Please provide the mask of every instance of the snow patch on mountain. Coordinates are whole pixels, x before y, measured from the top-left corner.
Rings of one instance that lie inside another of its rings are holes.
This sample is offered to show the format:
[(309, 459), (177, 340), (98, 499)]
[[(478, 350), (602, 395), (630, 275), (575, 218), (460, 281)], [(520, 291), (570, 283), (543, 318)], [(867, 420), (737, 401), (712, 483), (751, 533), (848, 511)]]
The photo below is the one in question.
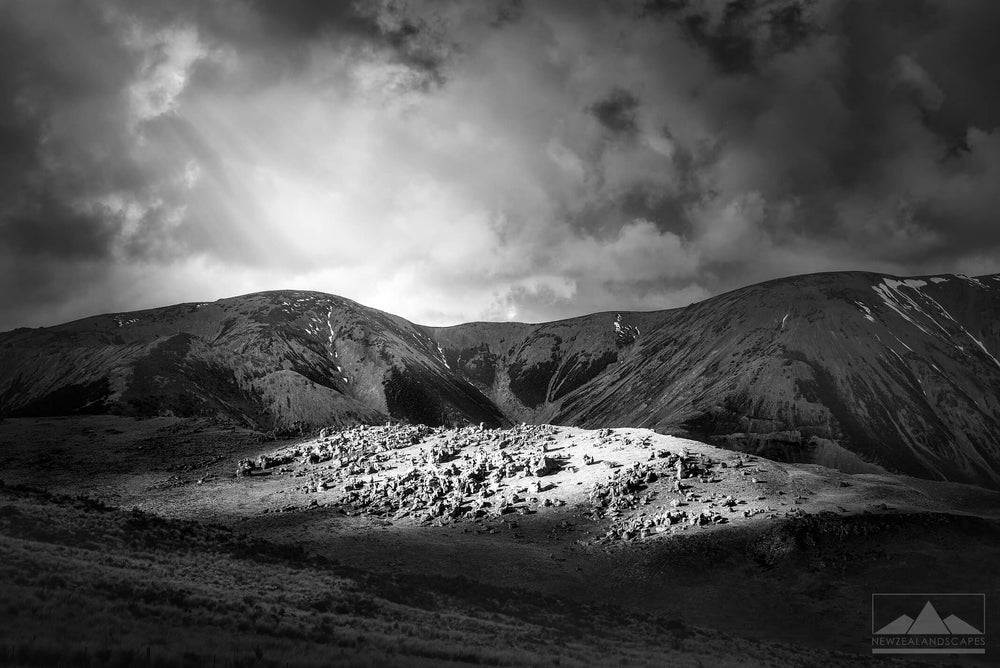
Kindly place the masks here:
[(921, 308), (907, 295), (898, 288), (904, 285), (908, 287), (919, 287), (926, 284), (919, 280), (920, 286), (911, 286), (905, 282), (886, 279), (872, 288), (881, 298), (883, 303), (905, 320), (925, 334), (929, 335), (931, 333), (905, 311), (912, 310), (918, 312), (922, 312)]
[(439, 356), (439, 358), (446, 368), (451, 369), (447, 361), (443, 350), (440, 345), (436, 346)]
[(866, 319), (874, 324), (875, 320), (871, 313), (870, 309), (865, 303), (858, 301), (853, 302), (857, 305), (864, 315), (865, 319)]
[(124, 315), (116, 315), (114, 319), (118, 328), (120, 328), (135, 324), (139, 322), (139, 318), (128, 318)]
[(1000, 361), (991, 353), (988, 350), (980, 340), (974, 336), (963, 327), (963, 332), (968, 335), (985, 354), (996, 363), (999, 368), (1000, 366)]
[(914, 352), (912, 348), (904, 342), (897, 336), (893, 335), (896, 340), (910, 352)]
[(956, 274), (957, 277), (981, 288), (985, 289), (988, 287), (978, 279), (962, 274)]
[(929, 312), (909, 294), (902, 288), (907, 288), (926, 304), (932, 305), (949, 320), (954, 320), (950, 313), (935, 300), (919, 289), (928, 286), (927, 282), (919, 279), (894, 280), (886, 278), (880, 283), (873, 286), (873, 290), (878, 293), (886, 305), (922, 332), (930, 337), (931, 333), (915, 319), (919, 316), (928, 321), (941, 331), (945, 339), (950, 339), (952, 334)]

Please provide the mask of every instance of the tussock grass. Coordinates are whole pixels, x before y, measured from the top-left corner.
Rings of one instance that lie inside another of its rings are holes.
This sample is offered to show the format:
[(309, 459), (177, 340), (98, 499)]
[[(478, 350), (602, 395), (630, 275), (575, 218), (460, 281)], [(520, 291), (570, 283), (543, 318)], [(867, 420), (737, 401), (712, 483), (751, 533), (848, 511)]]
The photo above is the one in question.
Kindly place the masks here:
[(368, 665), (434, 666), (733, 665), (852, 664), (854, 658), (728, 638), (653, 615), (624, 612), (611, 606), (586, 606), (457, 578), (429, 577), (409, 581), (384, 573), (367, 572), (308, 555), (301, 548), (249, 538), (229, 528), (161, 518), (144, 512), (119, 510), (87, 499), (10, 486), (0, 488), (0, 664), (15, 666), (263, 666)]

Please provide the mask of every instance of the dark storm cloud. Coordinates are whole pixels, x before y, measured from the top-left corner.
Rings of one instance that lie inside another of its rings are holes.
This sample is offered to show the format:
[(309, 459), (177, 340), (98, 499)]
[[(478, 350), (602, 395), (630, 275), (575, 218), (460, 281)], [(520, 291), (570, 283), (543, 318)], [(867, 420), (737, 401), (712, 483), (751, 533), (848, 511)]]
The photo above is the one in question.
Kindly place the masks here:
[(360, 14), (353, 3), (345, 2), (316, 2), (312, 0), (284, 0), (280, 2), (270, 2), (266, 0), (254, 0), (248, 4), (262, 17), (262, 21), (276, 30), (286, 30), (295, 38), (314, 37), (332, 29), (339, 33), (347, 32), (367, 36), (373, 36), (379, 32), (374, 17)]
[[(782, 3), (737, 1), (726, 3), (653, 3), (643, 6), (645, 15), (681, 26), (686, 37), (706, 55), (720, 76), (704, 81), (700, 109), (718, 133), (717, 158), (702, 161), (696, 173), (702, 195), (712, 193), (707, 206), (688, 210), (708, 228), (730, 205), (742, 210), (749, 195), (761, 203), (751, 227), (757, 241), (777, 252), (790, 243), (802, 244), (832, 267), (854, 263), (895, 271), (943, 270), (963, 264), (991, 268), (980, 260), (989, 253), (979, 243), (996, 249), (998, 233), (983, 214), (997, 205), (989, 180), (995, 172), (995, 132), (997, 123), (996, 42), (989, 37), (999, 23), (996, 4), (912, 2), (856, 3)], [(741, 268), (726, 256), (714, 263), (709, 252), (704, 266), (728, 284), (781, 271), (775, 261)], [(678, 142), (692, 146), (682, 134)]]
[(754, 59), (755, 43), (746, 24), (753, 6), (752, 0), (737, 0), (726, 3), (721, 22), (714, 28), (710, 26), (710, 17), (701, 13), (686, 14), (682, 22), (688, 36), (697, 44), (706, 49), (715, 64), (725, 73), (735, 73), (751, 71), (754, 67)]
[(916, 274), (943, 271), (982, 273), (999, 270), (1000, 146), (999, 4), (991, 2), (787, 0), (546, 2), (267, 2), (263, 0), (35, 2), (0, 2), (0, 281), (0, 327), (56, 321), (65, 316), (295, 285), (340, 293), (433, 325), (478, 318), (546, 319), (595, 310), (668, 307), (776, 275), (818, 270), (865, 269)]
[[(16, 15), (16, 6), (10, 4), (0, 7), (0, 142), (0, 172), (7, 194), (2, 206), (8, 230), (12, 224), (11, 218), (36, 209), (58, 217), (60, 213), (52, 203), (51, 189), (58, 185), (52, 182), (51, 167), (47, 164), (43, 141), (60, 141), (54, 134), (50, 119), (58, 110), (68, 104), (80, 103), (91, 97), (114, 92), (116, 87), (108, 80), (113, 78), (89, 66), (88, 59), (76, 59), (71, 46), (64, 55), (55, 56), (50, 50), (53, 45), (50, 37), (36, 35), (30, 22)], [(68, 20), (78, 22), (82, 33), (93, 29), (94, 16), (89, 12), (78, 8)], [(107, 48), (97, 41), (92, 47), (97, 50)], [(27, 237), (31, 231), (20, 231)], [(42, 198), (45, 202), (36, 202), (35, 198)]]
[(639, 100), (628, 90), (617, 88), (606, 97), (596, 102), (589, 109), (603, 126), (613, 133), (627, 138), (634, 136), (637, 130), (636, 117), (636, 111), (639, 105)]
[(0, 233), (9, 251), (24, 256), (61, 260), (100, 259), (108, 256), (114, 233), (114, 220), (95, 215), (84, 214), (69, 207), (57, 198), (45, 193), (31, 193), (31, 202), (3, 221)]
[(754, 72), (758, 59), (774, 53), (792, 50), (806, 40), (818, 26), (811, 25), (805, 15), (804, 5), (815, 4), (809, 0), (785, 2), (766, 2), (751, 0), (730, 0), (726, 2), (692, 2), (688, 0), (654, 0), (640, 5), (637, 12), (643, 17), (672, 20), (682, 27), (685, 36), (708, 54), (714, 65), (725, 74), (732, 75)]
[(281, 37), (300, 44), (306, 40), (322, 38), (342, 39), (348, 37), (374, 42), (392, 48), (401, 62), (425, 74), (427, 83), (441, 84), (444, 77), (442, 69), (449, 51), (446, 37), (437, 30), (431, 18), (406, 14), (396, 9), (394, 3), (316, 2), (312, 0), (291, 0), (279, 2), (256, 0), (249, 4), (260, 16), (263, 24), (277, 28)]
[(500, 2), (496, 9), (495, 14), (491, 22), (491, 26), (495, 28), (500, 28), (507, 24), (516, 22), (522, 17), (524, 10), (524, 4), (523, 0), (507, 0), (504, 2)]

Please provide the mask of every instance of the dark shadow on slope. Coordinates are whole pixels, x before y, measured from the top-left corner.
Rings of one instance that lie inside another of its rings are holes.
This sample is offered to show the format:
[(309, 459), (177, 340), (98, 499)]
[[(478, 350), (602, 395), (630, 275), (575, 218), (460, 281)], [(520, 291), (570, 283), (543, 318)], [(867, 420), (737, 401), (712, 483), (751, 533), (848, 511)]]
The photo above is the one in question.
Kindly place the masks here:
[(436, 426), (476, 423), (481, 422), (490, 427), (506, 426), (509, 422), (496, 405), (471, 384), (454, 380), (425, 369), (412, 368), (393, 368), (388, 371), (383, 382), (388, 413), (394, 418), (417, 424)]

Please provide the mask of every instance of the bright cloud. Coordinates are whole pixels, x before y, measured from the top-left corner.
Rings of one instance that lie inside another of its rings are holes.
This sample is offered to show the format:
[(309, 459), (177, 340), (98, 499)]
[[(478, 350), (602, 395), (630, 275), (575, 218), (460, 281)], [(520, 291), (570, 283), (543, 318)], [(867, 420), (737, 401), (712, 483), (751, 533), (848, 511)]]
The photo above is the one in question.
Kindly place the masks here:
[[(825, 269), (868, 269), (912, 273), (966, 269), (997, 270), (988, 260), (1000, 244), (995, 224), (999, 101), (985, 84), (992, 74), (975, 55), (993, 38), (970, 27), (1000, 23), (990, 3), (905, 10), (832, 2), (753, 4), (613, 2), (577, 3), (267, 3), (221, 0), (214, 2), (11, 3), (0, 31), (9, 58), (0, 67), (5, 122), (0, 170), (10, 187), (0, 206), (0, 278), (13, 287), (0, 296), (0, 326), (50, 324), (73, 316), (287, 287), (334, 292), (430, 325), (488, 318), (542, 320), (595, 311), (683, 306), (721, 290), (786, 274)], [(892, 12), (935, 13), (936, 21), (895, 21)]]

